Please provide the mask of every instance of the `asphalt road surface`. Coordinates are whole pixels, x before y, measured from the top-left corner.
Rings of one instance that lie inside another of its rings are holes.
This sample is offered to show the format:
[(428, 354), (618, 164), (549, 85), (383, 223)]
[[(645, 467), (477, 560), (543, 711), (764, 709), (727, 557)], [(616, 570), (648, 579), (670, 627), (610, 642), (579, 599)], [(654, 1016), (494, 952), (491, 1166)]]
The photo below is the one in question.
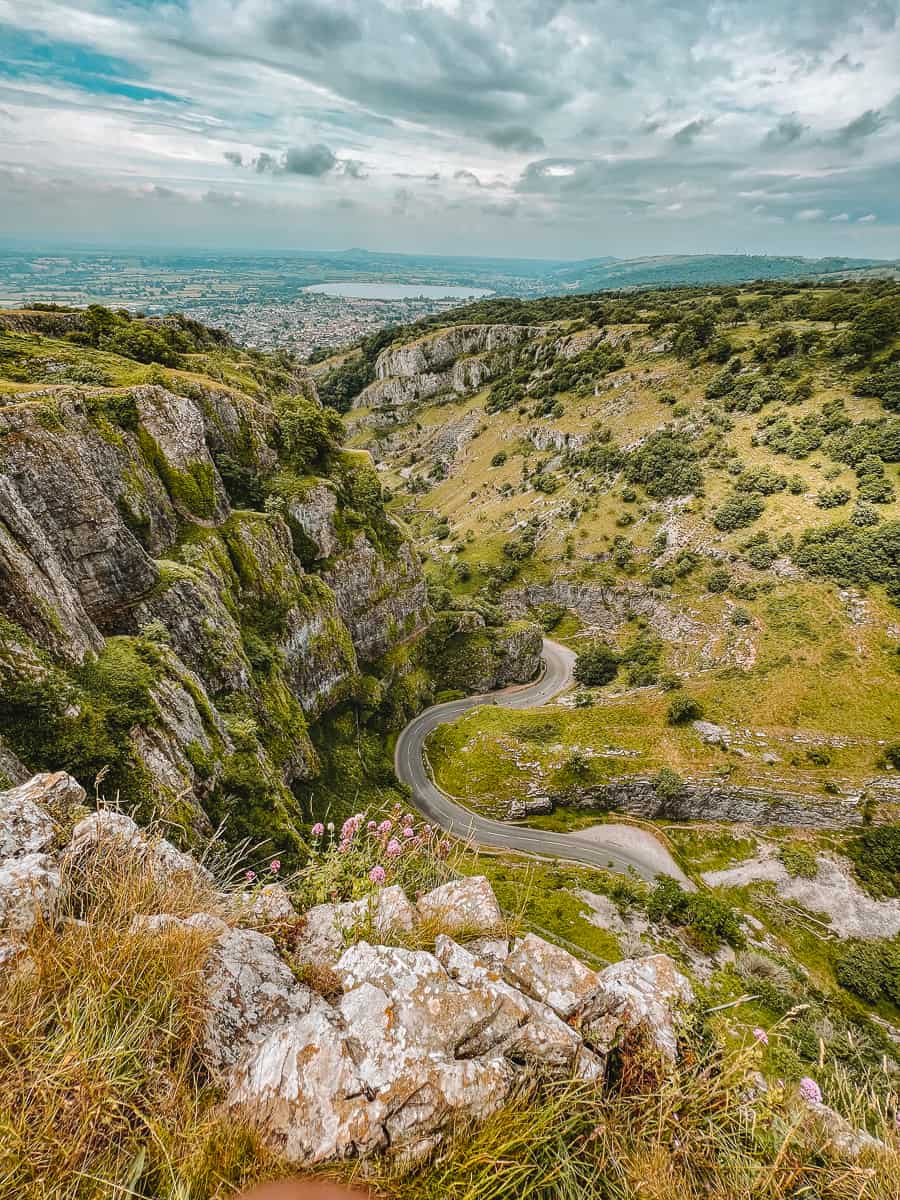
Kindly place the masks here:
[[(660, 844), (649, 834), (644, 835), (654, 843), (645, 854), (639, 846), (615, 846), (616, 830), (610, 826), (609, 841), (604, 840), (603, 826), (595, 827), (589, 839), (576, 833), (553, 833), (483, 817), (461, 806), (434, 784), (425, 765), (424, 754), (426, 738), (439, 725), (452, 722), (469, 709), (488, 704), (520, 709), (538, 707), (569, 687), (573, 681), (574, 653), (560, 644), (544, 638), (543, 648), (544, 672), (533, 684), (467, 697), (431, 707), (412, 720), (399, 735), (395, 751), (395, 768), (398, 778), (409, 787), (415, 807), (432, 823), (478, 847), (512, 850), (538, 856), (565, 860), (623, 872), (633, 869), (642, 878), (651, 881), (660, 873)], [(682, 875), (672, 862), (672, 874)]]

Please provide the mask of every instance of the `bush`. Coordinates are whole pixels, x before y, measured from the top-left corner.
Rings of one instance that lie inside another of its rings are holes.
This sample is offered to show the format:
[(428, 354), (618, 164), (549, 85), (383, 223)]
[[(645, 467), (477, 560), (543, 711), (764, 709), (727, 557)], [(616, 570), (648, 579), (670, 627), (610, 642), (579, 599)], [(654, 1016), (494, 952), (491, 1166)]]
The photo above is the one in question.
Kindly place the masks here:
[(790, 876), (804, 878), (814, 878), (818, 872), (818, 863), (815, 853), (807, 847), (795, 846), (785, 846), (779, 851), (779, 856)]
[(686, 893), (674, 879), (665, 877), (660, 879), (647, 901), (647, 917), (654, 922), (666, 920), (673, 924), (688, 927), (700, 947), (709, 952), (714, 951), (723, 941), (740, 948), (744, 943), (739, 916), (731, 906), (709, 893)]
[(625, 464), (625, 475), (629, 482), (642, 484), (649, 495), (655, 499), (661, 499), (686, 495), (697, 490), (703, 483), (702, 472), (697, 462), (698, 455), (692, 440), (668, 426), (649, 435), (640, 447), (631, 453)]
[(615, 651), (608, 644), (596, 641), (593, 645), (578, 654), (574, 670), (574, 677), (578, 682), (588, 686), (602, 686), (612, 681), (617, 674), (620, 660)]
[(684, 782), (680, 775), (668, 768), (662, 767), (653, 780), (654, 789), (658, 798), (664, 802), (673, 802), (680, 798), (684, 790)]
[(900, 896), (900, 824), (873, 827), (851, 840), (846, 850), (854, 864), (857, 876), (870, 892), (876, 896), (895, 897)]
[(706, 584), (707, 590), (712, 593), (722, 593), (726, 591), (730, 583), (730, 575), (728, 571), (723, 568), (716, 568), (710, 574), (707, 579)]
[(673, 698), (668, 707), (666, 719), (668, 724), (674, 726), (683, 725), (703, 717), (703, 709), (698, 701), (685, 694), (679, 694)]
[(746, 494), (735, 491), (725, 499), (713, 515), (713, 523), (717, 529), (727, 532), (748, 526), (758, 519), (762, 514), (765, 508), (765, 503), (760, 497), (754, 494)]
[(298, 474), (307, 474), (314, 465), (323, 463), (329, 454), (338, 448), (343, 438), (344, 428), (340, 418), (334, 410), (320, 405), (313, 400), (298, 395), (282, 397), (276, 404), (278, 436), (286, 459)]
[(490, 461), (491, 467), (499, 467), (505, 464), (507, 460), (507, 454), (503, 451), (499, 451), (493, 455)]
[(837, 488), (824, 489), (818, 494), (815, 501), (818, 507), (825, 509), (840, 507), (847, 503), (850, 499), (851, 494), (849, 490), (844, 487), (835, 487)]
[(900, 941), (854, 940), (839, 945), (834, 951), (834, 963), (835, 975), (839, 983), (866, 1001), (873, 1004), (883, 1000), (889, 1000), (896, 1004), (900, 1002)]

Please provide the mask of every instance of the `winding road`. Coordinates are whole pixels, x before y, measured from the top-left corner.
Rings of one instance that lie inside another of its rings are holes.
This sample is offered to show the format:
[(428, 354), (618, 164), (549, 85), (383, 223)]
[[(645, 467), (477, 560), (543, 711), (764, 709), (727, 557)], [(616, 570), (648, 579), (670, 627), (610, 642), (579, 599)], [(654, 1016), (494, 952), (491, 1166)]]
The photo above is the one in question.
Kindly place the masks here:
[(623, 872), (632, 870), (649, 882), (662, 873), (685, 878), (663, 845), (653, 835), (627, 825), (599, 825), (580, 833), (553, 833), (483, 817), (461, 806), (435, 785), (425, 765), (424, 753), (427, 736), (439, 725), (455, 721), (463, 712), (489, 703), (519, 710), (541, 706), (572, 685), (575, 653), (561, 645), (545, 638), (543, 644), (544, 673), (532, 684), (455, 700), (426, 709), (409, 723), (399, 735), (395, 750), (395, 770), (400, 781), (409, 787), (415, 807), (431, 822), (479, 847), (511, 850), (540, 857), (560, 859)]

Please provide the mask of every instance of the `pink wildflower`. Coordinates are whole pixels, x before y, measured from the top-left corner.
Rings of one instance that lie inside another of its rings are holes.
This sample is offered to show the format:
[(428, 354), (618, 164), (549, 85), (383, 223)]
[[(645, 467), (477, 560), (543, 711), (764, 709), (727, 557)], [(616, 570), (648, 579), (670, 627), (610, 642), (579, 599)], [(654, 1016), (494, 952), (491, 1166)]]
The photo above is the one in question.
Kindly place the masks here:
[(800, 1080), (799, 1087), (799, 1093), (803, 1099), (811, 1103), (820, 1104), (822, 1101), (822, 1094), (819, 1085), (811, 1077), (804, 1077)]
[(245, 875), (247, 882), (252, 883), (256, 878), (256, 873), (252, 870), (247, 870)]
[(384, 869), (381, 865), (376, 865), (369, 871), (369, 879), (373, 884), (380, 885), (385, 882), (386, 874)]
[(407, 825), (402, 831), (404, 839), (411, 839), (415, 836), (413, 828)]
[(347, 853), (351, 849), (351, 845), (350, 841), (346, 840), (342, 840), (339, 845), (339, 853), (343, 854)]
[(430, 837), (433, 832), (431, 825), (426, 824), (422, 830), (422, 835), (426, 837)]
[(384, 819), (378, 827), (378, 832), (383, 835), (387, 834), (391, 831), (393, 823), (390, 819)]
[(374, 820), (369, 820), (367, 824), (367, 831), (370, 833), (374, 832), (378, 829), (377, 824)]
[(415, 820), (414, 814), (410, 813), (406, 813), (403, 818), (403, 824), (407, 826), (413, 824)]
[(323, 823), (317, 822), (312, 826), (311, 835), (317, 838), (323, 835), (325, 831), (325, 827)]
[(451, 847), (451, 843), (446, 839), (439, 842), (438, 850), (441, 856), (446, 857), (450, 853)]
[(757, 1027), (753, 1029), (753, 1035), (756, 1042), (766, 1045), (770, 1044), (767, 1032), (762, 1027)]
[(341, 831), (341, 835), (342, 839), (347, 841), (352, 840), (356, 833), (358, 828), (357, 817), (351, 817), (346, 820), (343, 825)]
[(397, 857), (402, 851), (402, 845), (395, 839), (391, 839), (388, 843), (385, 851), (388, 857)]
[(277, 874), (280, 870), (281, 866), (280, 860), (276, 859), (270, 863), (270, 870), (273, 874)]

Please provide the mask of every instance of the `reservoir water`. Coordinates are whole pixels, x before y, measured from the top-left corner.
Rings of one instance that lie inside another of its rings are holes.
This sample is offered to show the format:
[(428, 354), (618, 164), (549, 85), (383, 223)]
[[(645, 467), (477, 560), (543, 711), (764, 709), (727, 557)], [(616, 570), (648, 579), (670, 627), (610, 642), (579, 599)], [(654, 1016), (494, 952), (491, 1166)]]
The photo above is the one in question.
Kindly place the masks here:
[(348, 281), (344, 282), (329, 282), (305, 287), (302, 291), (346, 298), (392, 300), (416, 298), (437, 299), (447, 298), (462, 299), (476, 299), (493, 294), (490, 289), (463, 286), (410, 284), (359, 281)]

